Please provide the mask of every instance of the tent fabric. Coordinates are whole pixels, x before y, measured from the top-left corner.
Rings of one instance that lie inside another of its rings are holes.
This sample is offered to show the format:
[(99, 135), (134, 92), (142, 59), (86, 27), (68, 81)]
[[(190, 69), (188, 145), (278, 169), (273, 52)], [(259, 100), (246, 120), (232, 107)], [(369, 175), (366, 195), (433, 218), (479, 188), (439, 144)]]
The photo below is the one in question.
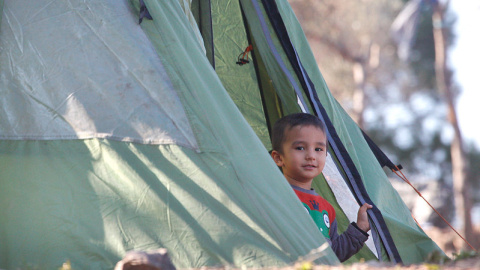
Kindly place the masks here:
[[(89, 268), (110, 269), (128, 250), (167, 247), (176, 266), (181, 268), (222, 265), (251, 266), (286, 265), (325, 243), (286, 182), (278, 181), (282, 176), (257, 137), (229, 97), (194, 37), (180, 5), (162, 1), (145, 1), (153, 20), (145, 20), (134, 31), (147, 33), (157, 53), (149, 59), (156, 59), (164, 68), (148, 101), (164, 104), (173, 89), (181, 103), (182, 115), (171, 113), (193, 131), (198, 147), (187, 147), (177, 142), (157, 145), (150, 141), (126, 142), (103, 136), (53, 139), (49, 137), (33, 140), (31, 129), (17, 129), (14, 137), (3, 138), (0, 142), (1, 189), (0, 232), (0, 267), (15, 268), (26, 263), (48, 268), (58, 267), (69, 258), (74, 268)], [(5, 41), (4, 33), (12, 32), (11, 18), (16, 18), (18, 31), (22, 30), (22, 43), (15, 39), (15, 46), (31, 43), (30, 39), (35, 31), (26, 31), (21, 16), (30, 22), (55, 20), (57, 26), (80, 26), (76, 23), (65, 24), (77, 13), (88, 13), (100, 29), (109, 29), (111, 21), (130, 21), (132, 27), (138, 18), (130, 5), (106, 0), (100, 5), (87, 1), (72, 2), (72, 6), (48, 6), (49, 1), (36, 1), (31, 14), (19, 8), (29, 6), (20, 1), (5, 1), (0, 40)], [(10, 97), (22, 94), (26, 89), (5, 84), (27, 78), (2, 63), (2, 108), (12, 114), (1, 127), (0, 134), (8, 134), (15, 123), (33, 122), (50, 123), (52, 114), (64, 116), (65, 112), (58, 106), (50, 105), (45, 113), (37, 113), (36, 108), (48, 103), (42, 97), (22, 98), (16, 110), (10, 108), (16, 103)], [(60, 49), (78, 42), (102, 55), (110, 53), (120, 56), (130, 52), (121, 50), (127, 44), (139, 44), (137, 35), (116, 35), (122, 48), (109, 47), (107, 41), (98, 47), (91, 45), (98, 40), (90, 36), (66, 35), (61, 43), (53, 43), (43, 48), (52, 54), (37, 49), (36, 56), (47, 59), (64, 56)], [(24, 62), (17, 62), (18, 68), (25, 66), (31, 69), (31, 77), (53, 75), (67, 81), (73, 72), (76, 76), (94, 76), (89, 68), (76, 69), (71, 73), (49, 73), (40, 66), (31, 67)], [(43, 80), (38, 82), (46, 95), (54, 95), (59, 92), (75, 97), (83, 92), (64, 84), (41, 85)], [(329, 248), (323, 252), (322, 262), (332, 264), (339, 263)], [(111, 96), (110, 87), (98, 87), (99, 96)], [(145, 58), (131, 58), (136, 66), (143, 67)], [(70, 60), (82, 61), (86, 54), (72, 54)], [(119, 84), (130, 93), (146, 89), (131, 89), (128, 84)], [(101, 121), (94, 124), (101, 130), (106, 123)], [(147, 46), (142, 53), (151, 56), (151, 49)], [(3, 59), (8, 58), (8, 50), (2, 50)], [(105, 12), (95, 16), (95, 11)], [(94, 22), (88, 26), (95, 29)]]
[(206, 55), (210, 62), (213, 68), (215, 68), (214, 56), (215, 52), (214, 51), (213, 34), (211, 10), (212, 8), (210, 0), (202, 0), (200, 1), (191, 1), (191, 8), (192, 14), (198, 23), (198, 27), (202, 38), (201, 42), (203, 42), (206, 51)]
[[(7, 1), (4, 8), (0, 58), (4, 78), (0, 82), (0, 92), (3, 96), (0, 102), (0, 109), (3, 116), (0, 121), (2, 139), (66, 139), (109, 138), (123, 141), (161, 143), (173, 143), (197, 149), (193, 133), (186, 119), (184, 110), (158, 57), (144, 32), (140, 31), (132, 13), (123, 11), (121, 6), (107, 6), (99, 2), (91, 2), (87, 5), (77, 2), (53, 4), (44, 9), (45, 2)], [(159, 86), (164, 94), (157, 97)]]
[(212, 27), (214, 33), (222, 33), (214, 36), (215, 52), (215, 71), (223, 86), (228, 92), (231, 98), (250, 124), (265, 146), (270, 143), (270, 139), (266, 123), (265, 115), (262, 109), (262, 105), (257, 75), (253, 65), (248, 65), (240, 66), (236, 64), (238, 55), (244, 51), (249, 45), (247, 34), (241, 12), (239, 1), (212, 1), (212, 16), (216, 18)]
[[(198, 155), (195, 151), (175, 146), (152, 146), (93, 139), (83, 141), (2, 141), (1, 167), (2, 171), (2, 184), (1, 195), (0, 264), (3, 268), (10, 269), (22, 266), (24, 262), (35, 263), (39, 267), (49, 269), (59, 266), (68, 259), (78, 269), (112, 269), (116, 262), (129, 250), (148, 250), (164, 247), (168, 249), (176, 266), (181, 268), (226, 265), (284, 265), (303, 253), (294, 249), (295, 245), (305, 253), (322, 240), (302, 239), (307, 232), (298, 230), (307, 217), (302, 215), (296, 216), (274, 206), (294, 198), (287, 186), (281, 191), (274, 188), (268, 189), (276, 194), (267, 196), (247, 183), (238, 183), (235, 170), (228, 166), (225, 156), (216, 153)], [(288, 242), (289, 246), (284, 247), (279, 239)], [(330, 262), (335, 263), (335, 256), (330, 256)]]
[[(127, 251), (166, 248), (177, 268), (198, 268), (204, 266), (262, 267), (288, 265), (313, 251), (318, 263), (339, 264), (331, 248), (317, 250), (327, 243), (268, 154), (270, 125), (282, 115), (300, 111), (297, 99), (307, 100), (295, 71), (281, 45), (260, 1), (250, 0), (230, 1), (210, 0), (212, 35), (199, 40), (203, 28), (195, 25), (195, 9), (189, 10), (188, 1), (143, 0), (152, 19), (144, 18), (139, 26), (139, 1), (105, 1), (75, 0), (65, 2), (10, 0), (0, 0), (1, 13), (0, 38), (0, 109), (3, 116), (0, 120), (0, 268), (12, 269), (27, 266), (50, 269), (59, 267), (68, 259), (74, 269), (112, 269)], [(439, 248), (415, 225), (406, 207), (387, 179), (358, 128), (331, 95), (317, 67), (305, 37), (287, 1), (277, 0), (278, 9), (298, 58), (314, 85), (320, 101), (359, 172), (370, 198), (380, 209), (403, 261), (407, 263), (423, 261), (428, 253)], [(323, 196), (330, 199), (338, 212), (340, 229), (350, 222), (322, 176), (314, 184)], [(249, 44), (254, 48), (250, 65), (236, 65), (237, 57)], [(376, 259), (368, 247), (355, 258)], [(212, 39), (214, 48), (205, 45)], [(339, 175), (346, 173), (338, 166)]]

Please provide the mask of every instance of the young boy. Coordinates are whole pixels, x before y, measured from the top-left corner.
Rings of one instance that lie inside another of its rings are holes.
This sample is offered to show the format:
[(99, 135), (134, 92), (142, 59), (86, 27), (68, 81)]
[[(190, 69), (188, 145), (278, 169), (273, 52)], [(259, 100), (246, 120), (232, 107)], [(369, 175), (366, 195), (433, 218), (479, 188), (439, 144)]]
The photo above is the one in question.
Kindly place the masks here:
[(327, 143), (325, 127), (322, 121), (315, 116), (304, 113), (299, 113), (286, 116), (277, 121), (273, 127), (272, 144), (273, 149), (271, 155), (275, 162), (282, 170), (285, 177), (311, 216), (341, 262), (345, 261), (360, 250), (368, 238), (367, 233), (370, 229), (367, 212), (372, 206), (366, 203), (359, 209), (356, 223), (352, 222), (344, 233), (337, 235), (337, 222), (335, 218), (335, 211), (332, 205), (314, 191), (311, 187), (313, 179), (321, 173), (325, 165), (327, 153)]

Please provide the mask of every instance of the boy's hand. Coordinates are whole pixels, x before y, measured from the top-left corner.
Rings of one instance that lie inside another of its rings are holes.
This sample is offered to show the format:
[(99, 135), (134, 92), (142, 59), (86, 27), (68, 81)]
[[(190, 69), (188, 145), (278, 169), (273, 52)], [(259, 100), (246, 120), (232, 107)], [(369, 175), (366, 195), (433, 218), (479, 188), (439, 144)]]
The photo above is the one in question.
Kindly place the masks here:
[(367, 233), (370, 229), (370, 225), (368, 219), (367, 209), (369, 209), (373, 208), (373, 206), (367, 203), (365, 203), (359, 208), (357, 216), (357, 226), (362, 230)]

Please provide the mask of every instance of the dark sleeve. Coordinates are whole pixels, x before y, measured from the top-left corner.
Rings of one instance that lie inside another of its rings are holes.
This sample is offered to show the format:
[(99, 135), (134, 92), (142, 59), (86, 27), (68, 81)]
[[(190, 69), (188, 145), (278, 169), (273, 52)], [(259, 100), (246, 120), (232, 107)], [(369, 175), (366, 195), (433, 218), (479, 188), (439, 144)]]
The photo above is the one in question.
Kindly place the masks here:
[(337, 229), (337, 221), (336, 219), (331, 223), (330, 234), (331, 246), (340, 261), (343, 262), (345, 261), (358, 252), (363, 246), (365, 242), (368, 238), (368, 234), (357, 227), (355, 223), (352, 222), (348, 227), (346, 231), (340, 235), (338, 234)]

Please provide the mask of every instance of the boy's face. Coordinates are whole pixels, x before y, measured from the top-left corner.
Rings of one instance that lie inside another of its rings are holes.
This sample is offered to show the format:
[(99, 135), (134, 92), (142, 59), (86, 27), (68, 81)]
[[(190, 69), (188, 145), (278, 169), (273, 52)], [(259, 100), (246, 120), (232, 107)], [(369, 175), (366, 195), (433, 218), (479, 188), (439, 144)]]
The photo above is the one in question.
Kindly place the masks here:
[(325, 165), (327, 152), (327, 145), (326, 134), (319, 128), (312, 126), (297, 126), (293, 128), (285, 131), (285, 140), (282, 146), (283, 155), (276, 151), (272, 151), (272, 156), (277, 166), (281, 167), (284, 174), (290, 184), (304, 188), (310, 189), (312, 180), (321, 173)]

